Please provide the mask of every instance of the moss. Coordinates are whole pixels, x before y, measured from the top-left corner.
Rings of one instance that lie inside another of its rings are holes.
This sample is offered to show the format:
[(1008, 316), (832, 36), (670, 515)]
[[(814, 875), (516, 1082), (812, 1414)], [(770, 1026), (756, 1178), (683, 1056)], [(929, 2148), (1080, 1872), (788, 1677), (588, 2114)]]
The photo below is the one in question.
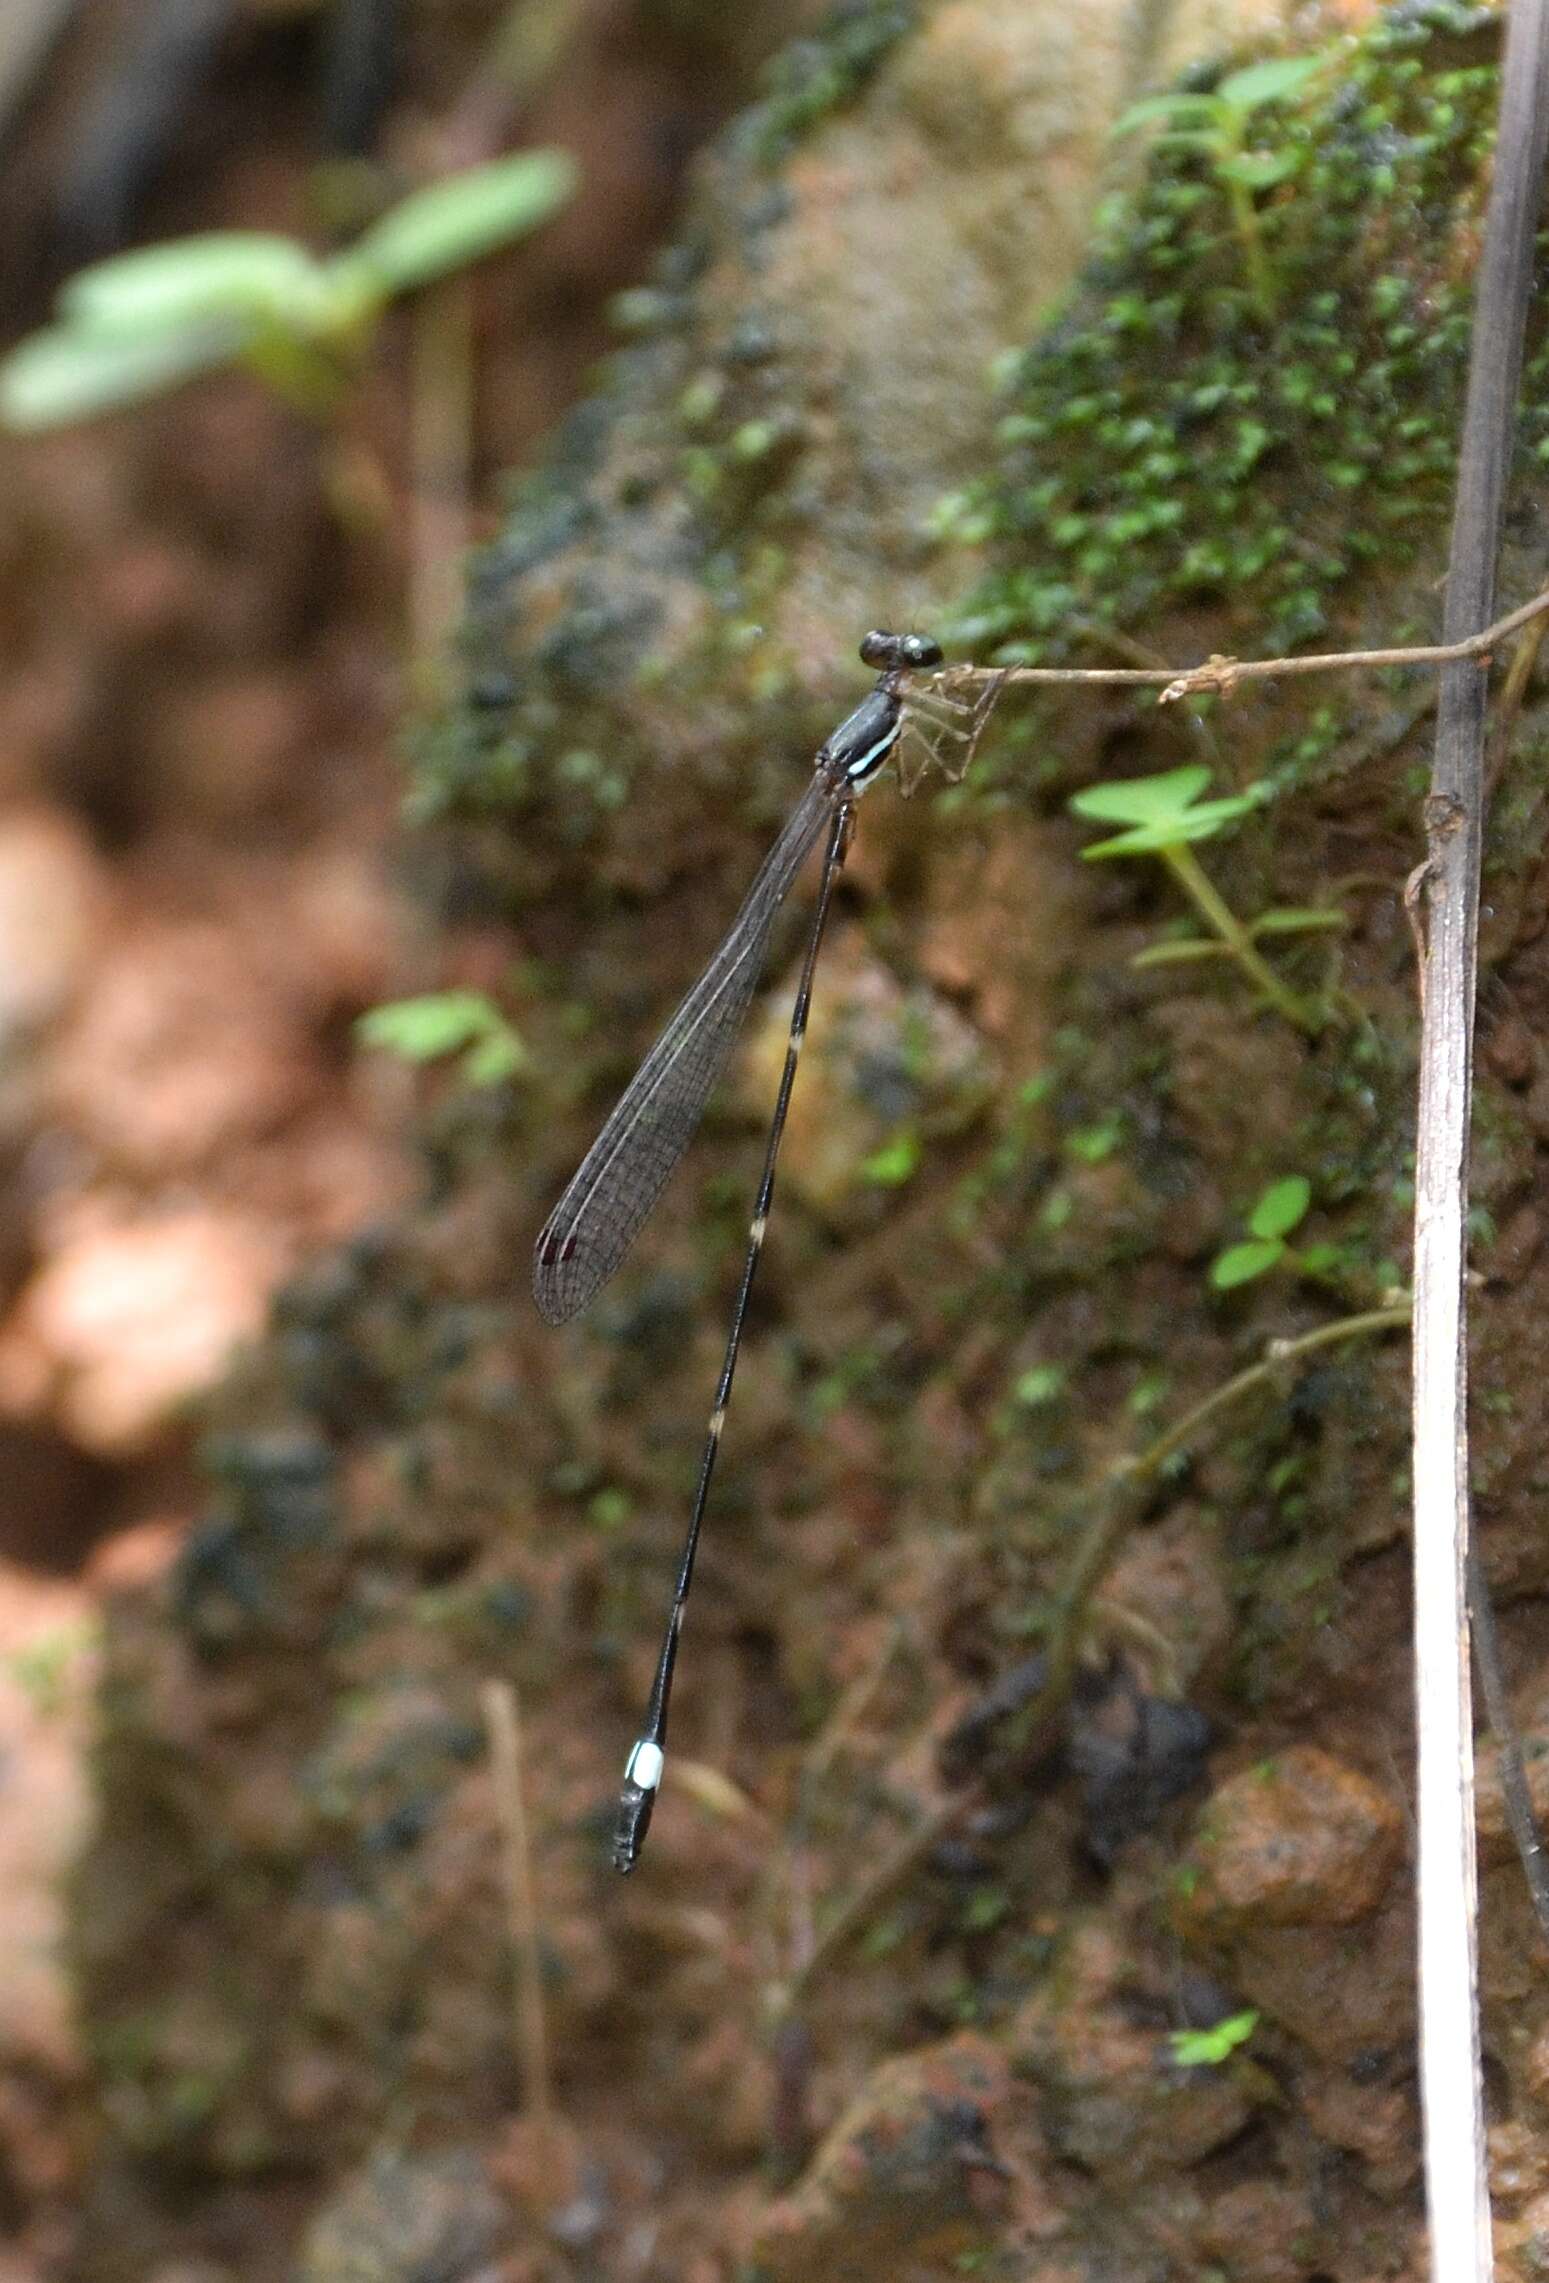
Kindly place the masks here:
[[(789, 574), (785, 535), (806, 516), (793, 477), (808, 439), (800, 376), (785, 353), (782, 321), (759, 307), (748, 284), (737, 312), (707, 311), (700, 292), (718, 254), (738, 258), (749, 282), (757, 278), (763, 237), (789, 210), (773, 171), (825, 120), (856, 99), (919, 17), (918, 0), (843, 0), (812, 33), (788, 46), (770, 65), (763, 94), (722, 142), (716, 223), (665, 250), (646, 285), (619, 297), (614, 314), (627, 343), (606, 366), (599, 391), (563, 425), (542, 467), (515, 487), (503, 533), (474, 565), (465, 635), (463, 701), (419, 734), (409, 812), (415, 822), (525, 817), (545, 845), (544, 886), (552, 886), (554, 853), (595, 851), (659, 749), (621, 722), (620, 693), (633, 683), (648, 692), (664, 626), (663, 592), (687, 576), (710, 606), (690, 660), (674, 655), (672, 697), (745, 717), (789, 695), (787, 665), (763, 639), (761, 624)], [(524, 889), (519, 853), (497, 866), (518, 898)], [(546, 590), (530, 621), (523, 617), (534, 585)], [(619, 544), (598, 548), (604, 526)]]
[[(1281, 310), (1270, 328), (1254, 307), (1225, 190), (1198, 152), (1157, 146), (1142, 185), (1105, 214), (1097, 256), (1063, 318), (1012, 361), (1002, 377), (1001, 464), (975, 489), (944, 504), (943, 529), (988, 546), (994, 566), (953, 629), (958, 639), (1001, 662), (1058, 662), (1104, 629), (1151, 629), (1165, 612), (1226, 609), (1258, 648), (1288, 648), (1326, 634), (1337, 599), (1369, 563), (1412, 560), (1446, 517), (1467, 349), (1474, 241), (1494, 111), (1499, 19), (1482, 10), (1431, 5), (1393, 10), (1324, 77), (1302, 111), (1266, 112), (1260, 140), (1277, 137), (1297, 155), (1296, 173), (1264, 201), (1258, 219)], [(1530, 359), (1528, 449), (1549, 452), (1549, 345)], [(1333, 714), (1322, 714), (1278, 763), (1289, 776), (1304, 773), (1338, 736)]]
[(916, 0), (841, 0), (811, 35), (794, 41), (773, 61), (766, 74), (766, 93), (739, 125), (738, 141), (766, 167), (776, 166), (823, 120), (855, 98), (881, 66), (899, 40), (916, 26), (920, 11)]

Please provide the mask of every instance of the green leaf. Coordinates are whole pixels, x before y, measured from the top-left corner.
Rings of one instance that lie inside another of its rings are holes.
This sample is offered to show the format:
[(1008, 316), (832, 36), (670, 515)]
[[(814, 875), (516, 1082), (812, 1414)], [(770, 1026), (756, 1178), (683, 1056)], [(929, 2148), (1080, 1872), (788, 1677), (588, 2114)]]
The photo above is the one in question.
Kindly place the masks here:
[(1184, 811), (1210, 782), (1211, 772), (1207, 766), (1194, 764), (1146, 777), (1091, 786), (1070, 797), (1069, 806), (1075, 814), (1103, 821), (1141, 824)]
[(1080, 1162), (1093, 1165), (1103, 1163), (1118, 1148), (1123, 1136), (1123, 1126), (1119, 1117), (1110, 1115), (1089, 1126), (1071, 1130), (1064, 1138), (1065, 1151)]
[(1020, 1404), (1031, 1408), (1044, 1405), (1056, 1399), (1063, 1391), (1066, 1380), (1064, 1366), (1050, 1364), (1031, 1368), (1020, 1375), (1012, 1390), (1015, 1400)]
[(1261, 915), (1251, 923), (1249, 932), (1253, 934), (1286, 934), (1318, 929), (1328, 930), (1341, 928), (1348, 924), (1348, 915), (1341, 910), (1316, 907), (1277, 907)]
[(1284, 1255), (1285, 1247), (1279, 1239), (1239, 1243), (1229, 1248), (1216, 1259), (1209, 1272), (1209, 1282), (1218, 1290), (1228, 1290), (1259, 1277), (1275, 1266)]
[(1086, 861), (1118, 855), (1162, 852), (1173, 846), (1213, 838), (1226, 826), (1261, 805), (1263, 796), (1252, 793), (1195, 805), (1086, 847), (1081, 853)]
[(1253, 1236), (1260, 1239), (1282, 1239), (1299, 1224), (1307, 1212), (1311, 1199), (1310, 1183), (1301, 1175), (1284, 1178), (1268, 1187), (1261, 1195), (1248, 1219), (1248, 1228)]
[(1233, 956), (1229, 947), (1218, 940), (1196, 937), (1183, 937), (1147, 947), (1133, 956), (1130, 963), (1133, 968), (1140, 970), (1170, 965), (1196, 963)]
[(1164, 130), (1154, 138), (1159, 146), (1189, 148), (1218, 152), (1224, 148), (1221, 130), (1213, 128), (1179, 128)]
[(629, 1521), (633, 1512), (633, 1502), (628, 1493), (621, 1489), (611, 1487), (598, 1490), (587, 1503), (587, 1517), (594, 1527), (607, 1532), (617, 1531)]
[(920, 1162), (921, 1151), (918, 1136), (905, 1130), (864, 1160), (858, 1168), (862, 1178), (879, 1186), (888, 1187), (902, 1186), (913, 1176)]
[(1189, 116), (1208, 117), (1217, 107), (1215, 98), (1209, 95), (1175, 91), (1166, 92), (1142, 99), (1131, 106), (1121, 115), (1111, 131), (1115, 136), (1127, 133), (1156, 120)]
[(1208, 2029), (1173, 2031), (1169, 2037), (1172, 2059), (1178, 2067), (1199, 2067), (1218, 2066), (1251, 2037), (1261, 2017), (1256, 2009), (1247, 2009), (1215, 2024)]
[(1221, 177), (1253, 189), (1269, 188), (1293, 175), (1304, 164), (1304, 154), (1296, 149), (1277, 153), (1265, 152), (1242, 152), (1221, 160), (1216, 170)]
[(384, 292), (404, 292), (463, 267), (534, 229), (570, 197), (577, 177), (573, 160), (557, 149), (521, 153), (453, 176), (411, 194), (366, 231), (343, 260), (350, 268), (366, 270)]
[(491, 1032), (469, 1047), (461, 1066), (463, 1076), (470, 1085), (483, 1086), (501, 1083), (514, 1075), (526, 1065), (527, 1054), (521, 1039), (503, 1023), (499, 1032)]
[(82, 420), (159, 393), (195, 375), (229, 362), (243, 348), (247, 329), (236, 322), (200, 325), (152, 339), (111, 339), (60, 327), (33, 333), (0, 364), (0, 425), (14, 432), (36, 432)]
[(273, 233), (221, 232), (192, 236), (139, 250), (84, 269), (62, 288), (57, 305), (71, 327), (97, 334), (143, 338), (214, 319), (275, 320), (291, 330), (311, 330), (326, 296), (322, 266), (297, 242)]
[(1219, 83), (1214, 93), (1217, 101), (1235, 113), (1245, 116), (1271, 102), (1282, 100), (1295, 93), (1328, 67), (1332, 59), (1327, 53), (1295, 57), (1271, 58), (1233, 73)]
[(354, 1029), (363, 1045), (392, 1052), (408, 1062), (428, 1062), (466, 1048), (477, 1048), (497, 1040), (510, 1042), (520, 1058), (521, 1048), (507, 1022), (484, 993), (465, 989), (423, 995), (377, 1006), (359, 1018)]

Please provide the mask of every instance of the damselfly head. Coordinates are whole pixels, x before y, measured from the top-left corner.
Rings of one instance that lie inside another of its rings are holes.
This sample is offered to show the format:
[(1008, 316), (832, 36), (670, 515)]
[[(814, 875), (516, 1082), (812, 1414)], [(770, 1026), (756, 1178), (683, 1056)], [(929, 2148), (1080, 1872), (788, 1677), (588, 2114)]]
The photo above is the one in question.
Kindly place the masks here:
[(914, 670), (931, 668), (942, 664), (943, 654), (940, 644), (931, 637), (919, 634), (897, 634), (879, 630), (867, 632), (860, 645), (860, 657), (863, 663), (885, 671), (903, 668)]

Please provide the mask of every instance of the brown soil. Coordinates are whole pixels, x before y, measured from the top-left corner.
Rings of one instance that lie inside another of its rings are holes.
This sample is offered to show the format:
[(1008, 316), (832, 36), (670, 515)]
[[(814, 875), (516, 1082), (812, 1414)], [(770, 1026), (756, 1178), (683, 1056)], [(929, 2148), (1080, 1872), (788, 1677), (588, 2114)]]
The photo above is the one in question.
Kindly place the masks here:
[[(508, 955), (478, 918), (432, 929), (411, 894), (398, 839), (409, 588), (420, 567), (406, 454), (406, 323), (395, 320), (336, 437), (319, 436), (240, 377), (56, 438), (0, 444), (0, 1126), (0, 1952), (0, 2266), (19, 2283), (68, 2259), (88, 2144), (85, 2068), (62, 1954), (64, 1882), (87, 1825), (84, 1749), (103, 1607), (166, 1576), (208, 1491), (194, 1462), (201, 1401), (263, 1329), (274, 1293), (309, 1258), (402, 1207), (419, 1180), (403, 1131), (417, 1088), (404, 1068), (355, 1048), (353, 1020), (376, 1002), (429, 987), (498, 981)], [(485, 68), (505, 8), (471, 3), (406, 14), (398, 85), (377, 139), (383, 189), (521, 143), (561, 142), (580, 159), (584, 192), (533, 248), (482, 268), (474, 293), (478, 410), (464, 539), (492, 529), (494, 480), (561, 416), (608, 336), (607, 298), (634, 280), (675, 206), (686, 161), (798, 9), (739, 26), (597, 0), (573, 10), (557, 57), (514, 99)], [(308, 231), (310, 170), (317, 164), (321, 15), (237, 6), (202, 79), (190, 88), (125, 211), (132, 243), (217, 226)], [(164, 10), (149, 0), (93, 0), (51, 51), (29, 94), (7, 97), (0, 167), (0, 258), (9, 342), (39, 320), (72, 259), (115, 242), (88, 243), (80, 199), (105, 107)]]

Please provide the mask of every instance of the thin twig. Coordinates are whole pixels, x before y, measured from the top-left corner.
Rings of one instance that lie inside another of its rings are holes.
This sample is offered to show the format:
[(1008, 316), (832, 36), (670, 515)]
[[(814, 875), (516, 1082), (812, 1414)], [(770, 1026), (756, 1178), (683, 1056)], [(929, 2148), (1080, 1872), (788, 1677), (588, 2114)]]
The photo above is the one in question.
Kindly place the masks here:
[(496, 1811), (502, 1841), (502, 1864), (514, 1974), (514, 2019), (516, 2048), (527, 2111), (542, 2127), (552, 2123), (553, 2105), (543, 1996), (536, 1902), (522, 1784), (520, 1721), (517, 1694), (511, 1682), (491, 1679), (481, 1685), (480, 1696), (490, 1747)]
[[(1409, 1325), (1411, 1311), (1405, 1303), (1338, 1319), (1296, 1338), (1271, 1340), (1261, 1358), (1214, 1389), (1141, 1452), (1118, 1459), (1105, 1472), (1091, 1493), (1098, 1510), (1083, 1536), (1060, 1596), (1060, 1627), (1050, 1647), (1045, 1683), (1019, 1720), (1020, 1747), (1031, 1756), (1047, 1738), (1072, 1691), (1090, 1605), (1135, 1520), (1139, 1503), (1133, 1494), (1222, 1411), (1282, 1375), (1287, 1366), (1323, 1348)], [(773, 1994), (777, 2019), (793, 2011), (840, 1952), (973, 1804), (976, 1785), (948, 1793), (908, 1830), (839, 1907), (785, 1987)]]
[[(1478, 2027), (1473, 1742), (1465, 1572), (1469, 1529), (1466, 1273), (1468, 1156), (1486, 721), (1484, 677), (1452, 662), (1442, 676), (1427, 826), (1426, 903), (1415, 1212), (1413, 1458), (1421, 2082), (1432, 2273), (1447, 2283), (1488, 2283), (1493, 2271)], [(1504, 492), (1514, 437), (1522, 348), (1549, 121), (1549, 0), (1512, 0), (1507, 19), (1494, 168), (1479, 268), (1443, 624), (1448, 647), (1479, 641), (1492, 611)]]
[(1160, 687), (1160, 703), (1170, 703), (1189, 695), (1215, 691), (1227, 695), (1242, 681), (1361, 669), (1444, 667), (1472, 661), (1487, 663), (1494, 648), (1533, 621), (1549, 613), (1549, 590), (1545, 590), (1477, 634), (1435, 645), (1301, 655), (1245, 661), (1218, 655), (1192, 666), (1160, 666), (1152, 668), (1070, 668), (953, 666), (930, 678), (952, 695), (985, 686), (998, 678), (1005, 687), (1032, 685), (1092, 685)]

